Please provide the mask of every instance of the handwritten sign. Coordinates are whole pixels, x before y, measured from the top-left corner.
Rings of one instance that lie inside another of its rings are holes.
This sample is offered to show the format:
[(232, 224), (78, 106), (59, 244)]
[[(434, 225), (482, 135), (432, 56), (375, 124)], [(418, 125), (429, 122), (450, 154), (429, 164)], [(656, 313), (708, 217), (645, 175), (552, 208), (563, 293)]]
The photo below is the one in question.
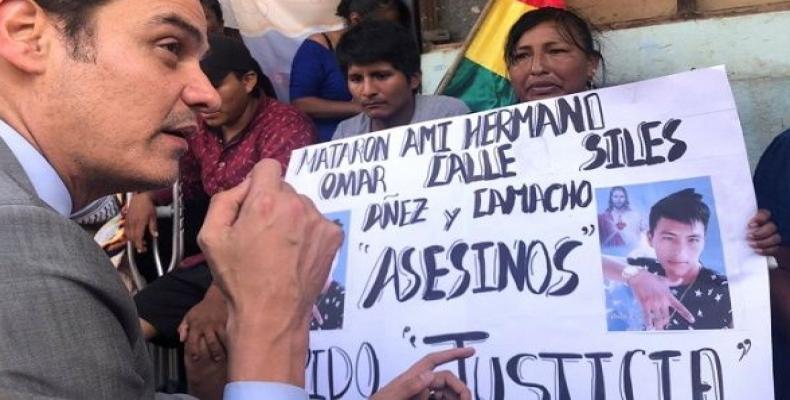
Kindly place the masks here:
[(474, 395), (484, 399), (719, 399), (772, 398), (767, 271), (765, 260), (751, 252), (746, 242), (746, 225), (756, 208), (738, 115), (723, 67), (717, 67), (621, 86), (403, 127), (301, 149), (293, 153), (286, 179), (344, 227), (346, 238), (325, 291), (315, 310), (306, 372), (308, 393), (315, 399), (366, 398), (426, 353), (463, 345), (477, 348), (475, 357), (445, 366), (465, 380)]

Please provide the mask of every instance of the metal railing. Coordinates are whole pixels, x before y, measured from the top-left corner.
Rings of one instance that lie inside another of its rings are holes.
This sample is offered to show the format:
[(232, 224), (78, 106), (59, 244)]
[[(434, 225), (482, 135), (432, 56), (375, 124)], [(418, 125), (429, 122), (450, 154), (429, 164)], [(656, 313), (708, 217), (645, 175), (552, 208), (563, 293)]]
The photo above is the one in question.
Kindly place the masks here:
[[(172, 186), (172, 203), (167, 206), (156, 207), (156, 218), (172, 218), (172, 246), (170, 259), (166, 266), (162, 261), (158, 238), (152, 238), (152, 246), (153, 256), (158, 278), (173, 270), (182, 261), (184, 250), (184, 241), (183, 234), (184, 222), (183, 201), (180, 180)], [(174, 389), (183, 378), (182, 364), (181, 360), (182, 356), (178, 348), (166, 348), (149, 343), (148, 346), (153, 365), (155, 387), (160, 390)], [(130, 271), (135, 284), (138, 289), (144, 288), (148, 284), (139, 270), (135, 258), (136, 251), (132, 242), (127, 242), (126, 252)], [(126, 205), (132, 199), (133, 193), (126, 193)]]

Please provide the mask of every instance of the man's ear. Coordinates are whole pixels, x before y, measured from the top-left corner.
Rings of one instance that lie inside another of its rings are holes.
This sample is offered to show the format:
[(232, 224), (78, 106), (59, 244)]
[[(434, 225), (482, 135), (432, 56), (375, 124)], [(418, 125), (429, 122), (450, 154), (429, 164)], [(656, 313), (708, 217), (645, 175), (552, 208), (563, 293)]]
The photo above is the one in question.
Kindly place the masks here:
[(418, 71), (412, 75), (409, 79), (409, 84), (412, 91), (416, 90), (420, 87), (422, 82), (422, 78), (421, 71)]
[(597, 73), (597, 70), (601, 61), (600, 57), (596, 56), (588, 56), (587, 65), (587, 72), (586, 70), (588, 81), (592, 81)]
[(259, 79), (257, 73), (251, 71), (244, 74), (242, 78), (242, 82), (245, 88), (245, 93), (249, 94), (253, 91)]
[(51, 27), (51, 21), (41, 7), (31, 0), (0, 0), (0, 58), (23, 72), (37, 74), (45, 71), (46, 57), (49, 51), (49, 39), (46, 33)]

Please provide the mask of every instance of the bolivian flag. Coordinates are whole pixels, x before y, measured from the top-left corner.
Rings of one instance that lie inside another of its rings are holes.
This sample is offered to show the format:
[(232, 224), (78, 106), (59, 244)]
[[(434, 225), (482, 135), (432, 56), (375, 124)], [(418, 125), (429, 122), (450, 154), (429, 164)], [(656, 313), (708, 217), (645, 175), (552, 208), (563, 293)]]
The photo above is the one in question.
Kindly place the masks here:
[(468, 45), (460, 60), (447, 74), (440, 85), (439, 92), (446, 95), (461, 98), (473, 112), (514, 104), (517, 100), (509, 82), (504, 57), (504, 47), (510, 27), (526, 12), (541, 7), (550, 7), (564, 8), (564, 0), (490, 0), (485, 10), (467, 41)]

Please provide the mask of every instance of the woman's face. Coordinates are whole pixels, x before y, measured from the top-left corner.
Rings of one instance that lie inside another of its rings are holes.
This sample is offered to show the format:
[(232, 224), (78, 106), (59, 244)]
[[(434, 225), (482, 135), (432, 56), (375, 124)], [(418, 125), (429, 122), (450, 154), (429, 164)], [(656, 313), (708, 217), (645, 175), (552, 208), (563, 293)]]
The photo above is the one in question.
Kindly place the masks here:
[(558, 31), (554, 22), (544, 22), (525, 32), (517, 42), (511, 64), (508, 68), (512, 85), (520, 101), (529, 101), (553, 97), (585, 91), (588, 82), (593, 78), (599, 60), (595, 57), (589, 57), (578, 47), (564, 38)]

